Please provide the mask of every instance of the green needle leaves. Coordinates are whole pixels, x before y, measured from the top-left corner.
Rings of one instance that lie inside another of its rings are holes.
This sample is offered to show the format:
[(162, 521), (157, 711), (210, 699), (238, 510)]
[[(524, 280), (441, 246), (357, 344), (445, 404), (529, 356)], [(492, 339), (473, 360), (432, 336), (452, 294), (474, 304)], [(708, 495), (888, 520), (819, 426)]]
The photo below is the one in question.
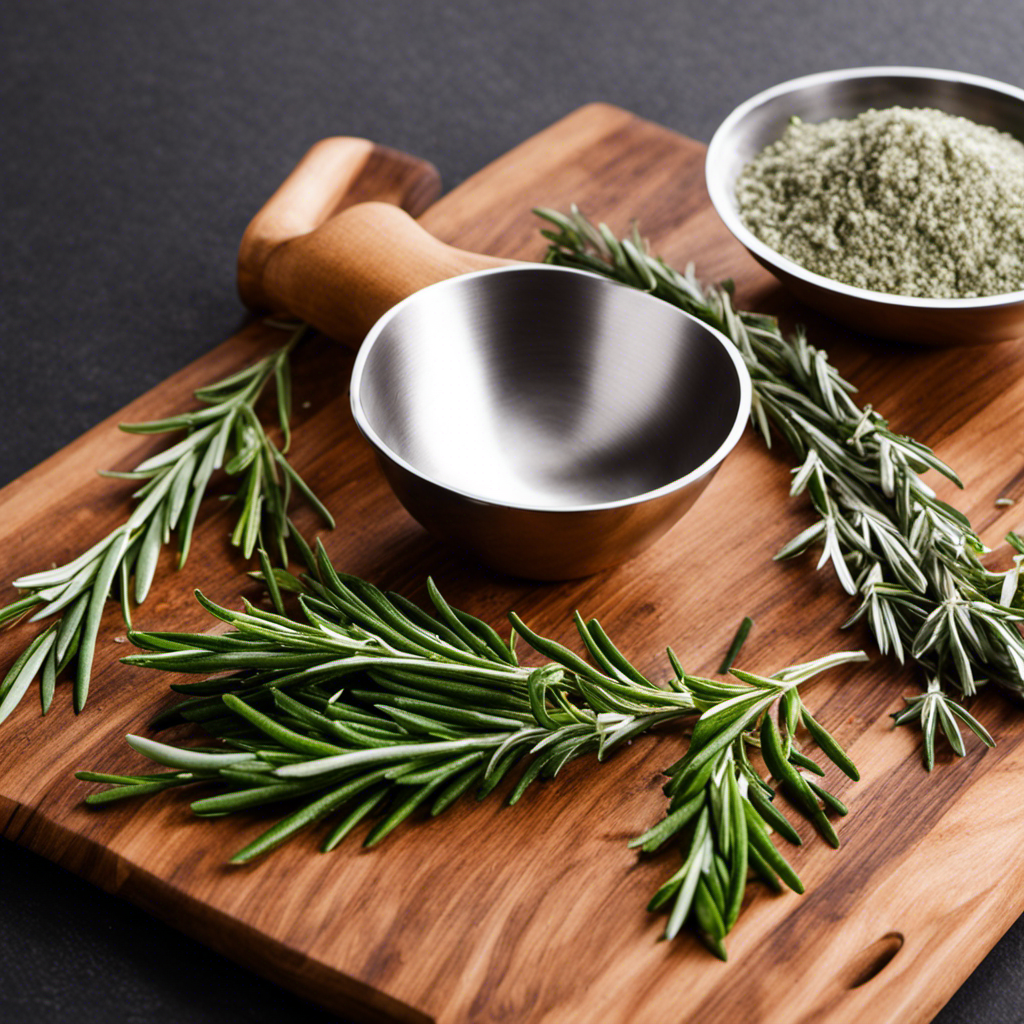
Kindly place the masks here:
[(994, 741), (985, 728), (967, 711), (941, 690), (937, 678), (931, 677), (926, 693), (905, 698), (906, 708), (892, 715), (896, 726), (915, 720), (919, 722), (924, 738), (924, 752), (926, 768), (930, 771), (934, 767), (936, 734), (940, 728), (954, 752), (959, 756), (964, 756), (965, 748), (957, 718), (962, 722), (989, 747), (994, 746)]
[[(537, 668), (520, 667), (511, 637), (507, 643), (488, 624), (449, 605), (432, 581), (427, 581), (432, 613), (353, 576), (337, 573), (321, 544), (315, 552), (305, 549), (309, 573), (300, 580), (277, 569), (263, 572), (279, 589), (298, 594), (299, 614), (226, 609), (198, 595), (206, 610), (231, 626), (224, 634), (131, 633), (141, 652), (123, 659), (129, 664), (204, 677), (172, 687), (188, 698), (161, 717), (159, 725), (193, 723), (218, 742), (215, 747), (183, 748), (129, 736), (132, 748), (170, 771), (126, 776), (80, 771), (78, 778), (110, 785), (85, 799), (96, 805), (198, 783), (205, 794), (191, 804), (196, 815), (214, 817), (280, 805), (279, 820), (234, 855), (235, 864), (261, 856), (322, 819), (333, 819), (322, 848), (330, 851), (368, 816), (375, 818), (363, 842), (372, 847), (419, 809), (435, 817), (468, 792), (483, 800), (505, 781), (511, 805), (538, 779), (554, 778), (566, 763), (589, 753), (603, 761), (620, 745), (658, 725), (701, 713), (687, 755), (668, 770), (671, 804), (666, 818), (636, 842), (648, 851), (674, 841), (684, 853), (684, 866), (662, 887), (651, 906), (671, 906), (668, 935), (693, 926), (717, 953), (739, 914), (750, 868), (773, 884), (800, 889), (799, 880), (768, 838), (772, 829), (797, 842), (800, 837), (772, 802), (775, 790), (755, 772), (745, 745), (769, 744), (765, 760), (801, 811), (834, 841), (826, 809), (846, 813), (839, 800), (804, 775), (810, 762), (793, 736), (802, 725), (839, 766), (856, 778), (856, 771), (828, 733), (809, 716), (796, 691), (799, 684), (823, 669), (865, 656), (842, 653), (765, 678), (734, 669), (737, 682), (719, 682), (686, 675), (670, 651), (673, 672), (666, 688), (650, 681), (631, 664), (594, 619), (575, 618), (587, 659), (531, 629), (513, 612), (513, 631), (549, 661)], [(776, 702), (781, 710), (778, 728), (768, 714)]]
[(862, 652), (841, 653), (764, 677), (736, 669), (732, 672), (745, 686), (688, 676), (684, 680), (703, 712), (694, 729), (687, 754), (664, 772), (670, 778), (664, 790), (671, 799), (664, 819), (630, 843), (648, 853), (674, 841), (683, 855), (683, 865), (657, 890), (648, 907), (653, 911), (669, 909), (665, 937), (673, 939), (684, 926), (692, 927), (712, 952), (725, 960), (724, 939), (738, 918), (750, 870), (776, 892), (783, 884), (800, 893), (804, 885), (769, 837), (773, 830), (792, 843), (801, 843), (799, 835), (775, 803), (776, 791), (754, 768), (746, 747), (758, 748), (769, 771), (797, 809), (806, 816), (833, 847), (840, 843), (826, 811), (845, 815), (846, 807), (831, 793), (807, 775), (824, 775), (823, 770), (799, 748), (796, 733), (802, 725), (832, 762), (855, 781), (860, 775), (842, 749), (804, 707), (796, 686), (818, 673), (843, 663), (867, 660)]
[[(847, 626), (864, 617), (882, 653), (916, 660), (930, 680), (928, 694), (945, 694), (945, 701), (926, 695), (921, 707), (946, 708), (985, 740), (986, 734), (949, 695), (970, 695), (986, 681), (993, 681), (1019, 695), (1024, 693), (1024, 641), (1017, 626), (1024, 618), (1020, 573), (1024, 544), (1012, 535), (1006, 539), (1019, 553), (1010, 572), (990, 572), (978, 559), (986, 550), (964, 515), (939, 499), (919, 475), (931, 468), (961, 487), (959, 477), (922, 443), (890, 431), (887, 421), (869, 406), (859, 407), (851, 396), (856, 390), (799, 331), (787, 339), (771, 317), (734, 310), (729, 282), (717, 288), (702, 288), (689, 267), (684, 275), (651, 254), (635, 227), (629, 239), (618, 239), (602, 224), (596, 228), (574, 207), (568, 215), (549, 210), (534, 211), (553, 226), (541, 232), (551, 242), (545, 262), (586, 269), (649, 292), (708, 323), (734, 342), (753, 378), (752, 423), (770, 448), (774, 432), (783, 435), (800, 464), (793, 472), (792, 495), (806, 492), (819, 519), (779, 550), (776, 559), (797, 557), (816, 545), (821, 551), (818, 568), (830, 562), (842, 587), (861, 602)], [(914, 704), (897, 718), (898, 724), (919, 718), (925, 728), (925, 761), (932, 765), (936, 720), (958, 755), (964, 751), (954, 719), (917, 712)]]
[[(11, 625), (30, 612), (32, 622), (60, 613), (57, 623), (30, 643), (0, 685), (0, 723), (13, 711), (35, 677), (40, 677), (43, 712), (49, 709), (58, 675), (74, 667), (74, 710), (81, 711), (86, 702), (101, 619), (109, 597), (118, 597), (126, 626), (130, 627), (130, 604), (146, 601), (162, 550), (176, 533), (180, 568), (187, 558), (198, 510), (215, 472), (220, 469), (240, 482), (235, 498), (240, 512), (231, 538), (249, 560), (258, 544), (286, 562), (286, 543), (293, 532), (287, 515), (293, 485), (331, 527), (334, 520), (286, 460), (290, 403), (289, 355), (306, 331), (299, 327), (281, 349), (241, 371), (194, 393), (202, 408), (163, 420), (121, 426), (125, 432), (147, 434), (185, 431), (185, 436), (168, 448), (142, 462), (132, 472), (104, 474), (140, 484), (133, 497), (138, 502), (127, 521), (73, 561), (61, 567), (25, 576), (13, 581), (23, 595), (0, 611), (0, 627)], [(270, 381), (274, 381), (278, 415), (284, 439), (283, 450), (267, 435), (254, 409)]]
[[(514, 804), (534, 780), (553, 777), (571, 760), (591, 751), (602, 758), (626, 741), (657, 724), (694, 713), (694, 702), (686, 691), (661, 688), (643, 678), (613, 645), (597, 622), (578, 622), (587, 651), (611, 667), (607, 674), (512, 617), (516, 631), (552, 662), (535, 670), (519, 666), (511, 647), (488, 624), (449, 606), (432, 582), (428, 586), (434, 617), (360, 579), (337, 573), (319, 545), (309, 575), (299, 583), (301, 616), (294, 619), (247, 605), (238, 613), (200, 598), (209, 611), (232, 626), (226, 635), (131, 633), (132, 641), (146, 652), (125, 658), (128, 664), (215, 677), (174, 687), (190, 696), (163, 721), (193, 721), (236, 753), (182, 750), (135, 737), (129, 740), (137, 751), (175, 771), (155, 781), (207, 783), (223, 791), (196, 803), (197, 814), (224, 813), (289, 800), (303, 803), (234, 858), (248, 861), (328, 814), (346, 813), (344, 832), (373, 810), (384, 814), (366, 840), (372, 846), (421, 805), (437, 815), (468, 790), (486, 797), (521, 763), (527, 765), (508, 797)], [(113, 789), (87, 799), (96, 803), (155, 791), (149, 775), (113, 781)], [(331, 848), (341, 839), (336, 828), (326, 843)]]
[(726, 674), (731, 668), (748, 637), (753, 625), (753, 620), (749, 617), (745, 617), (742, 621), (718, 670), (718, 674)]

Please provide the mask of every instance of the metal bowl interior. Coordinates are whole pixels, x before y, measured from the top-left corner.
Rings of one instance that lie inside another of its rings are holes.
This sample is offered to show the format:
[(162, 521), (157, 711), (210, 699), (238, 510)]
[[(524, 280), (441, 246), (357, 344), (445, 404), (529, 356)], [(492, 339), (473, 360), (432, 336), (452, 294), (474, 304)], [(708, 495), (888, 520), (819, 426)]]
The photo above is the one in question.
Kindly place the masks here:
[(862, 330), (904, 340), (928, 343), (984, 343), (1010, 339), (1024, 334), (1024, 291), (971, 299), (930, 299), (893, 295), (849, 286), (807, 270), (768, 247), (748, 230), (738, 215), (734, 185), (744, 166), (768, 145), (778, 140), (792, 116), (814, 123), (833, 118), (850, 118), (871, 108), (880, 109), (897, 105), (938, 109), (1008, 133), (1024, 141), (1024, 91), (986, 78), (940, 70), (906, 67), (879, 67), (835, 71), (807, 76), (774, 86), (745, 102), (726, 118), (711, 140), (706, 161), (706, 181), (713, 205), (732, 234), (768, 269), (808, 303)]
[(590, 274), (550, 267), (524, 266), (467, 275), (426, 288), (391, 310), (364, 341), (353, 373), (352, 400), (356, 423), (379, 452), (407, 471), (471, 502), (547, 512), (591, 511), (641, 503), (680, 488), (714, 469), (738, 440), (749, 410), (750, 381), (734, 348), (716, 332), (664, 302)]

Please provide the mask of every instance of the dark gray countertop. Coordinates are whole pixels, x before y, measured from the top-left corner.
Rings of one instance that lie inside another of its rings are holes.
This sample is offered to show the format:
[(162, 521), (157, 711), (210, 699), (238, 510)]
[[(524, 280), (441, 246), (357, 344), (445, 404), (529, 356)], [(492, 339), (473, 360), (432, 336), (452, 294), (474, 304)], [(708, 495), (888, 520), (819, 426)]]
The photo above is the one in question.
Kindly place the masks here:
[[(422, 0), (249, 0), (245, 3), (7, 0), (0, 7), (2, 158), (0, 164), (0, 378), (4, 384), (0, 484), (8, 482), (233, 332), (243, 315), (234, 292), (234, 254), (244, 225), (313, 141), (331, 134), (361, 135), (428, 158), (439, 167), (447, 188), (585, 101), (608, 100), (705, 142), (731, 107), (762, 88), (803, 73), (858, 65), (911, 64), (964, 70), (1022, 85), (1020, 5), (966, 0), (872, 0), (868, 2), (639, 0), (619, 4), (524, 0), (510, 3)], [(334, 1019), (8, 842), (0, 841), (0, 1021), (17, 1022), (310, 1022)], [(1024, 1021), (1024, 923), (1019, 921), (937, 1018), (944, 1024)]]

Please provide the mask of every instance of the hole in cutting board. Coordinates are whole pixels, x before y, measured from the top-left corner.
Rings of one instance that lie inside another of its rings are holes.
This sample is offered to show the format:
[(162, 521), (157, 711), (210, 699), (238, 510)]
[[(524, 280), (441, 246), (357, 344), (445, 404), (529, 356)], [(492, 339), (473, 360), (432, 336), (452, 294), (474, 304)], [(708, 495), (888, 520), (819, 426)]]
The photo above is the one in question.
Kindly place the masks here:
[(857, 953), (841, 972), (840, 981), (848, 990), (862, 986), (877, 976), (893, 959), (903, 946), (905, 937), (899, 932), (890, 932)]

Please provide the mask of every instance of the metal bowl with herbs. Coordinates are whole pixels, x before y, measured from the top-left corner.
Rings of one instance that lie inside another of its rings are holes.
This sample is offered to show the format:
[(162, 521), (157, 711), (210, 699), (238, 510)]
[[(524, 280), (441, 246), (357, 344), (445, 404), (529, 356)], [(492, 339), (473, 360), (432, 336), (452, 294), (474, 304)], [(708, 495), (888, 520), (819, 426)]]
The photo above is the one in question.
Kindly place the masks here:
[[(1024, 91), (989, 79), (950, 71), (905, 67), (876, 67), (820, 73), (785, 82), (754, 96), (731, 113), (716, 132), (708, 149), (706, 179), (712, 202), (727, 227), (749, 252), (804, 302), (858, 330), (902, 341), (926, 344), (986, 344), (1024, 336), (1024, 243), (1024, 187)], [(750, 197), (791, 216), (805, 236), (803, 248), (784, 245), (781, 233), (764, 229), (765, 217), (751, 216)], [(788, 145), (803, 161), (785, 181), (775, 171)], [(830, 203), (797, 205), (815, 188), (831, 193)], [(861, 140), (842, 150), (855, 125), (870, 134), (872, 149)], [(842, 274), (843, 247), (849, 239), (861, 262), (846, 260), (852, 271)], [(914, 280), (913, 265), (919, 251), (932, 253), (932, 261), (922, 260)], [(947, 276), (941, 287), (927, 275)], [(937, 267), (935, 254), (949, 258)], [(894, 222), (901, 230), (884, 234)], [(877, 166), (892, 156), (888, 169)]]

